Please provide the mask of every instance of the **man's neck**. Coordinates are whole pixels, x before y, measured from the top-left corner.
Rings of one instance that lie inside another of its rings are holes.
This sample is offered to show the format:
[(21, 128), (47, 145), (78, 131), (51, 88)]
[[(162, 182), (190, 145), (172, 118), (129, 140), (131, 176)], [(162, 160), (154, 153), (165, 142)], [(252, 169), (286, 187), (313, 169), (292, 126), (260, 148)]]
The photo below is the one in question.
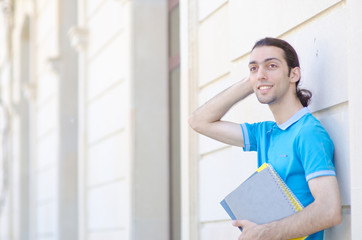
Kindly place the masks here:
[(280, 125), (287, 121), (288, 120), (295, 114), (300, 110), (304, 107), (303, 106), (297, 97), (291, 101), (277, 104), (270, 104), (269, 107), (273, 114), (275, 120), (278, 125)]

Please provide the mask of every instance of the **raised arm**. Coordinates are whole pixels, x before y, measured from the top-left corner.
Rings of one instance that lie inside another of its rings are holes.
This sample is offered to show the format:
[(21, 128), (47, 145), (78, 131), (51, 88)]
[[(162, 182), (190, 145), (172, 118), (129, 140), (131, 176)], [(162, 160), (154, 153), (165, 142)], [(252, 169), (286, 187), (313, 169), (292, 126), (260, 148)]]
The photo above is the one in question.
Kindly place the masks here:
[(221, 120), (221, 119), (233, 105), (242, 100), (254, 92), (253, 91), (249, 78), (238, 82), (217, 95), (193, 112), (189, 119), (189, 123), (192, 128), (199, 133), (224, 143), (237, 146), (244, 147), (244, 142), (241, 128), (238, 124)]

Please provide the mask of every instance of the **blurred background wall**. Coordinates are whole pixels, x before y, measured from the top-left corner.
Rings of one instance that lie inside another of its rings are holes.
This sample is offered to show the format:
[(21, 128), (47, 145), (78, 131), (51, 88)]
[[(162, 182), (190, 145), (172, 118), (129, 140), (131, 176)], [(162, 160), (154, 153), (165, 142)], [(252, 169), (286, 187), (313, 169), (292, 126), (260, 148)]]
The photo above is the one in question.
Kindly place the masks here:
[[(256, 155), (214, 141), (196, 134), (189, 129), (187, 122), (188, 115), (198, 106), (233, 83), (247, 76), (247, 66), (250, 50), (255, 41), (266, 36), (283, 38), (291, 43), (299, 54), (302, 70), (302, 86), (313, 91), (311, 110), (329, 132), (335, 144), (335, 162), (342, 196), (343, 223), (326, 231), (325, 239), (362, 239), (362, 205), (361, 152), (362, 116), (359, 110), (362, 104), (359, 91), (362, 84), (359, 69), (362, 48), (361, 3), (357, 0), (323, 0), (319, 1), (275, 0), (242, 1), (236, 0), (1, 0), (0, 27), (0, 154), (0, 239), (64, 240), (163, 239), (181, 240), (236, 239), (240, 231), (233, 227), (219, 203), (224, 196), (252, 173), (256, 167)], [(251, 96), (233, 108), (224, 118), (238, 122), (252, 122), (272, 119), (269, 109), (261, 105)]]

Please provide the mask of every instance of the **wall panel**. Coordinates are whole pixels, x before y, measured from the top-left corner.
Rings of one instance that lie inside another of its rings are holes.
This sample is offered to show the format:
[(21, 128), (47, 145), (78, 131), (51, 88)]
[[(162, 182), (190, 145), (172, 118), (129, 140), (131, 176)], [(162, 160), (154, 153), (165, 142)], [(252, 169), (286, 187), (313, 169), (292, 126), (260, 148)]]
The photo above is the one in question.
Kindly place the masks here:
[(127, 176), (126, 169), (127, 154), (128, 150), (127, 148), (126, 137), (123, 131), (113, 136), (89, 147), (88, 157), (88, 169), (87, 173), (88, 179), (88, 185), (91, 186), (111, 181), (117, 179), (123, 178)]
[[(32, 34), (32, 40), (35, 47), (30, 51), (36, 63), (29, 63), (32, 70), (32, 79), (36, 86), (33, 99), (31, 95), (30, 99), (35, 100), (36, 111), (33, 112), (35, 120), (35, 126), (30, 126), (34, 134), (31, 137), (32, 144), (36, 149), (32, 156), (34, 165), (30, 166), (33, 169), (31, 183), (33, 183), (29, 191), (36, 193), (30, 196), (31, 199), (30, 208), (35, 209), (30, 212), (30, 230), (34, 239), (55, 239), (57, 235), (58, 204), (57, 200), (58, 194), (58, 170), (57, 161), (59, 160), (58, 136), (57, 129), (59, 125), (58, 119), (59, 115), (58, 98), (58, 76), (54, 72), (50, 72), (51, 67), (49, 59), (58, 57), (59, 48), (58, 21), (58, 0), (49, 0), (47, 1), (37, 1), (34, 6), (37, 7), (34, 24), (32, 29), (37, 29)], [(48, 160), (44, 159), (48, 155)], [(45, 143), (48, 139), (50, 141)]]
[(36, 209), (37, 218), (36, 227), (36, 231), (37, 237), (41, 238), (46, 236), (47, 237), (53, 236), (51, 238), (51, 239), (55, 239), (54, 234), (56, 230), (56, 222), (57, 210), (56, 212), (57, 207), (55, 202), (50, 202), (43, 204), (39, 204), (37, 208)]
[[(348, 47), (347, 42), (347, 13), (344, 2), (339, 0), (311, 1), (287, 1), (283, 0), (267, 1), (247, 1), (229, 0), (226, 4), (216, 0), (208, 9), (199, 2), (199, 6), (198, 41), (198, 51), (199, 89), (198, 100), (200, 105), (232, 84), (247, 76), (249, 72), (247, 65), (251, 48), (257, 40), (266, 36), (276, 37), (280, 36), (290, 42), (296, 49), (300, 57), (302, 72), (302, 86), (313, 91), (314, 95), (310, 109), (326, 128), (335, 144), (335, 155), (336, 169), (342, 196), (344, 221), (340, 226), (327, 230), (325, 235), (329, 239), (350, 239), (350, 193), (348, 135), (349, 126), (348, 95), (346, 77)], [(229, 218), (219, 204), (223, 197), (245, 179), (256, 167), (256, 153), (245, 153), (240, 149), (232, 148), (203, 136), (199, 136), (199, 196), (200, 239), (209, 239), (234, 238), (240, 233), (231, 226), (227, 226)], [(261, 105), (253, 94), (237, 104), (222, 119), (240, 123), (273, 120), (273, 116), (267, 105)]]
[(88, 238), (88, 240), (113, 240), (128, 239), (126, 230), (118, 230), (118, 231), (100, 232), (93, 232), (89, 233)]
[(234, 59), (239, 57), (249, 52), (256, 40), (267, 36), (276, 37), (286, 32), (313, 17), (337, 3), (341, 0), (323, 0), (318, 2), (311, 0), (304, 1), (294, 0), (279, 0), (271, 1), (267, 0), (253, 1), (248, 1), (230, 0), (229, 2), (230, 8), (230, 26), (230, 40), (231, 58)]
[(127, 66), (126, 62), (125, 49), (125, 39), (123, 34), (120, 34), (108, 45), (102, 50), (96, 58), (92, 59), (89, 63), (88, 71), (87, 75), (89, 76), (88, 87), (88, 96), (90, 100), (107, 89), (125, 77), (125, 69)]
[(57, 117), (58, 115), (57, 111), (56, 102), (57, 102), (55, 98), (51, 98), (46, 102), (38, 108), (37, 115), (37, 137), (40, 138), (44, 136), (46, 134), (51, 132), (49, 131), (55, 130)]
[(351, 204), (350, 195), (351, 194), (350, 190), (351, 186), (350, 181), (350, 170), (349, 147), (349, 114), (348, 103), (344, 103), (333, 107), (313, 114), (315, 116), (318, 118), (329, 134), (334, 144), (335, 150), (335, 164), (337, 177), (339, 182), (341, 195), (342, 199), (342, 204), (347, 206)]
[(88, 56), (93, 57), (107, 42), (124, 28), (124, 12), (123, 3), (120, 1), (109, 0), (102, 4), (101, 6), (97, 11), (89, 20), (88, 24), (90, 36), (89, 40), (90, 39), (88, 47)]
[(219, 239), (237, 239), (240, 234), (240, 230), (237, 228), (232, 226), (231, 221), (221, 222), (213, 222), (202, 224), (200, 227), (200, 240)]
[(89, 0), (85, 1), (87, 2), (85, 9), (86, 7), (86, 13), (87, 17), (89, 17), (97, 11), (102, 5), (103, 4), (107, 1), (109, 0)]
[[(43, 65), (42, 69), (44, 69), (43, 75), (42, 73), (39, 75), (36, 93), (37, 101), (40, 103), (45, 103), (51, 99), (57, 91), (57, 88), (58, 78), (54, 72), (48, 71), (49, 68), (45, 70), (44, 68), (44, 64), (41, 65)], [(42, 71), (40, 68), (37, 72)], [(50, 65), (46, 65), (47, 68)]]
[(311, 111), (317, 111), (344, 102), (348, 100), (348, 88), (346, 71), (341, 70), (348, 68), (347, 61), (347, 27), (346, 29), (347, 11), (343, 6), (338, 6), (331, 11), (322, 15), (315, 21), (309, 23), (301, 28), (296, 29), (293, 33), (286, 36), (286, 40), (292, 43), (299, 55), (302, 69), (302, 78), (301, 82), (302, 86), (312, 91), (314, 95), (310, 107)]
[(53, 132), (49, 134), (40, 139), (37, 145), (37, 149), (36, 153), (37, 159), (37, 169), (42, 169), (47, 168), (56, 164), (57, 158), (57, 154), (56, 156), (57, 150), (58, 141), (57, 136), (55, 132)]
[(200, 185), (199, 196), (200, 220), (202, 222), (228, 219), (228, 216), (219, 203), (228, 193), (234, 189), (253, 172), (257, 166), (254, 153), (243, 153), (242, 149), (238, 147), (228, 147), (228, 148), (208, 154), (201, 158), (199, 165), (199, 187)]
[(215, 11), (221, 6), (227, 2), (227, 0), (198, 0), (198, 10), (199, 20), (201, 21), (203, 20)]
[(38, 203), (41, 204), (45, 202), (54, 201), (57, 195), (57, 188), (54, 187), (57, 185), (57, 170), (55, 167), (51, 167), (53, 168), (42, 170), (43, 171), (38, 171), (36, 182), (37, 186), (36, 197)]
[(125, 227), (127, 219), (126, 217), (128, 204), (127, 199), (126, 183), (119, 181), (109, 184), (103, 185), (89, 189), (88, 198), (89, 200), (87, 205), (88, 213), (88, 228), (91, 232), (94, 231), (98, 231), (113, 230), (117, 228)]
[[(125, 127), (126, 121), (126, 107), (124, 98), (126, 95), (126, 90), (124, 84), (119, 84), (113, 88), (108, 91), (99, 98), (95, 100), (89, 105), (88, 116), (88, 142), (91, 143), (95, 141), (99, 140), (109, 134), (112, 134), (116, 131), (118, 131)], [(117, 102), (117, 108), (113, 105)]]
[[(57, 18), (56, 19), (58, 8), (57, 10), (58, 5), (58, 1), (56, 0), (48, 0), (48, 2), (44, 4), (38, 13), (36, 24), (37, 30), (37, 32), (35, 40), (37, 44), (46, 43), (45, 40), (46, 38), (51, 37), (50, 32), (53, 32), (54, 35), (55, 33), (58, 25)], [(40, 44), (39, 47), (41, 46)]]
[(129, 174), (128, 170), (130, 146), (128, 119), (129, 96), (130, 92), (128, 75), (129, 59), (128, 53), (129, 49), (127, 18), (131, 8), (124, 1), (104, 0), (100, 1), (90, 0), (83, 0), (83, 21), (89, 33), (89, 39), (86, 51), (82, 53), (82, 67), (84, 71), (82, 77), (83, 93), (81, 102), (82, 121), (81, 126), (84, 130), (84, 149), (81, 170), (83, 177), (81, 184), (82, 203), (81, 210), (81, 220), (84, 224), (81, 230), (82, 240), (129, 239), (129, 197)]
[(230, 69), (230, 61), (228, 39), (228, 14), (229, 10), (228, 5), (226, 5), (220, 9), (210, 18), (206, 20), (200, 25), (199, 32), (198, 52), (199, 56), (199, 85), (202, 86), (214, 79), (218, 78), (227, 73)]

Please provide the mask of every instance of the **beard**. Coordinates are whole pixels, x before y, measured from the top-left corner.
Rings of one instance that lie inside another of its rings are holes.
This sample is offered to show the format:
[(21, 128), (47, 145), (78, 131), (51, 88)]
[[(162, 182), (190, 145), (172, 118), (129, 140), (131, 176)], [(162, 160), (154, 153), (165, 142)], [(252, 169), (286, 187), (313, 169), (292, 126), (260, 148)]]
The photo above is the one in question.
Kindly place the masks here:
[(276, 96), (272, 95), (273, 96), (268, 96), (260, 94), (256, 94), (256, 96), (259, 102), (263, 104), (272, 104), (277, 100)]

